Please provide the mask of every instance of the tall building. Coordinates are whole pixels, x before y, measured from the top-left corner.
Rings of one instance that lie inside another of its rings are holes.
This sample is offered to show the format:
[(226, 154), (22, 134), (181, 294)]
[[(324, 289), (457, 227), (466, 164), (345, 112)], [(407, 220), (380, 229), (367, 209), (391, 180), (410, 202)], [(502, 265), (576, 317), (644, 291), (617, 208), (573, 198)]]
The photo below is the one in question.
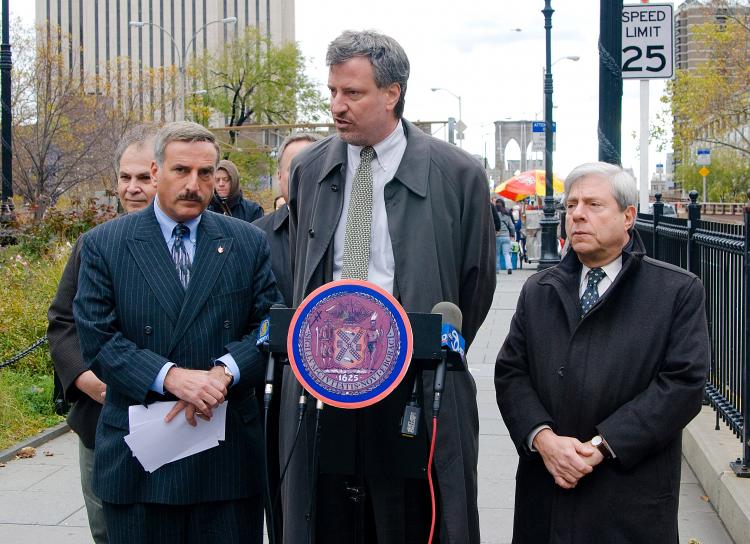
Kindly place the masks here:
[[(207, 50), (215, 51), (237, 34), (241, 34), (246, 27), (256, 27), (276, 44), (295, 41), (294, 0), (36, 0), (36, 23), (38, 28), (58, 27), (72, 46), (65, 49), (66, 62), (82, 75), (104, 77), (107, 69), (118, 59), (127, 58), (133, 71), (133, 79), (138, 80), (143, 69), (185, 65)], [(225, 24), (219, 21), (236, 16), (236, 23)], [(131, 22), (153, 23), (135, 27)], [(185, 60), (181, 58), (183, 51), (187, 53)], [(167, 33), (174, 39), (174, 44)]]
[[(713, 23), (721, 26), (727, 23), (727, 9), (711, 7), (705, 0), (687, 0), (679, 6), (674, 17), (675, 49), (675, 65), (678, 70), (691, 70), (710, 59), (710, 52), (703, 47), (693, 33), (696, 27), (708, 23)], [(732, 10), (736, 13), (746, 15), (750, 12), (750, 8), (740, 4), (732, 6)]]

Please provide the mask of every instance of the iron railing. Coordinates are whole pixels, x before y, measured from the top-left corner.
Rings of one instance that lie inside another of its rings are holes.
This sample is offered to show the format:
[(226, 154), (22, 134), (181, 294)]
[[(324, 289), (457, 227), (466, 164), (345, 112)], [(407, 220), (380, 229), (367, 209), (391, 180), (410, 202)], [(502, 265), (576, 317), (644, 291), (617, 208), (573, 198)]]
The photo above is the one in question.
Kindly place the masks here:
[(750, 308), (748, 286), (750, 272), (750, 202), (744, 209), (744, 224), (732, 224), (700, 220), (701, 206), (697, 201), (698, 193), (692, 190), (688, 207), (688, 219), (662, 216), (663, 206), (661, 195), (657, 193), (652, 214), (638, 213), (635, 226), (646, 246), (648, 255), (690, 271), (702, 280), (706, 294), (706, 308), (711, 347), (711, 368), (706, 389), (706, 401), (716, 410), (717, 430), (721, 419), (743, 443), (742, 457), (730, 464), (738, 476), (750, 477), (750, 388), (748, 379), (750, 375), (750, 361), (747, 348), (749, 342), (747, 325)]

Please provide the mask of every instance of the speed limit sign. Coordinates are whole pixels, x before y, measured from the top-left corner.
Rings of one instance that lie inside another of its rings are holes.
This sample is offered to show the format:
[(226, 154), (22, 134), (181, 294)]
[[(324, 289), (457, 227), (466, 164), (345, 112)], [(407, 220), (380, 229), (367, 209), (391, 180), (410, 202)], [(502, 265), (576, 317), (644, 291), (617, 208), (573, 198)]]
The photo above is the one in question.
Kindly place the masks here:
[(671, 78), (673, 74), (673, 8), (671, 4), (636, 4), (638, 5), (623, 5), (622, 20), (622, 79), (656, 79)]

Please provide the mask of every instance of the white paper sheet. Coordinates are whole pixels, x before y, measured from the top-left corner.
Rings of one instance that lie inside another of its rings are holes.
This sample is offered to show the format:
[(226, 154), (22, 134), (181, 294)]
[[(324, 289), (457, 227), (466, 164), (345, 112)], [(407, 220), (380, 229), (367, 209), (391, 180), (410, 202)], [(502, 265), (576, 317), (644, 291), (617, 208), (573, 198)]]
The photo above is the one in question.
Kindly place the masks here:
[(208, 421), (198, 418), (196, 428), (189, 425), (182, 411), (169, 423), (164, 423), (164, 418), (177, 401), (170, 402), (157, 402), (147, 406), (137, 405), (129, 407), (130, 433), (124, 437), (133, 454), (149, 473), (166, 464), (217, 446), (225, 438), (226, 413), (228, 402), (223, 403), (213, 410), (212, 418)]

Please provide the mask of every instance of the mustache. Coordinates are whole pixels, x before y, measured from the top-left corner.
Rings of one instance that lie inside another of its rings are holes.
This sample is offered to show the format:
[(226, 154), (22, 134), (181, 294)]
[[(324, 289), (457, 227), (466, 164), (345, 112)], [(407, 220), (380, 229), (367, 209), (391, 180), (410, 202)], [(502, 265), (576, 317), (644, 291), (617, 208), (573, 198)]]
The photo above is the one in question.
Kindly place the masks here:
[(202, 203), (204, 200), (199, 193), (195, 192), (191, 192), (187, 191), (187, 192), (182, 193), (177, 196), (177, 200), (191, 201)]

